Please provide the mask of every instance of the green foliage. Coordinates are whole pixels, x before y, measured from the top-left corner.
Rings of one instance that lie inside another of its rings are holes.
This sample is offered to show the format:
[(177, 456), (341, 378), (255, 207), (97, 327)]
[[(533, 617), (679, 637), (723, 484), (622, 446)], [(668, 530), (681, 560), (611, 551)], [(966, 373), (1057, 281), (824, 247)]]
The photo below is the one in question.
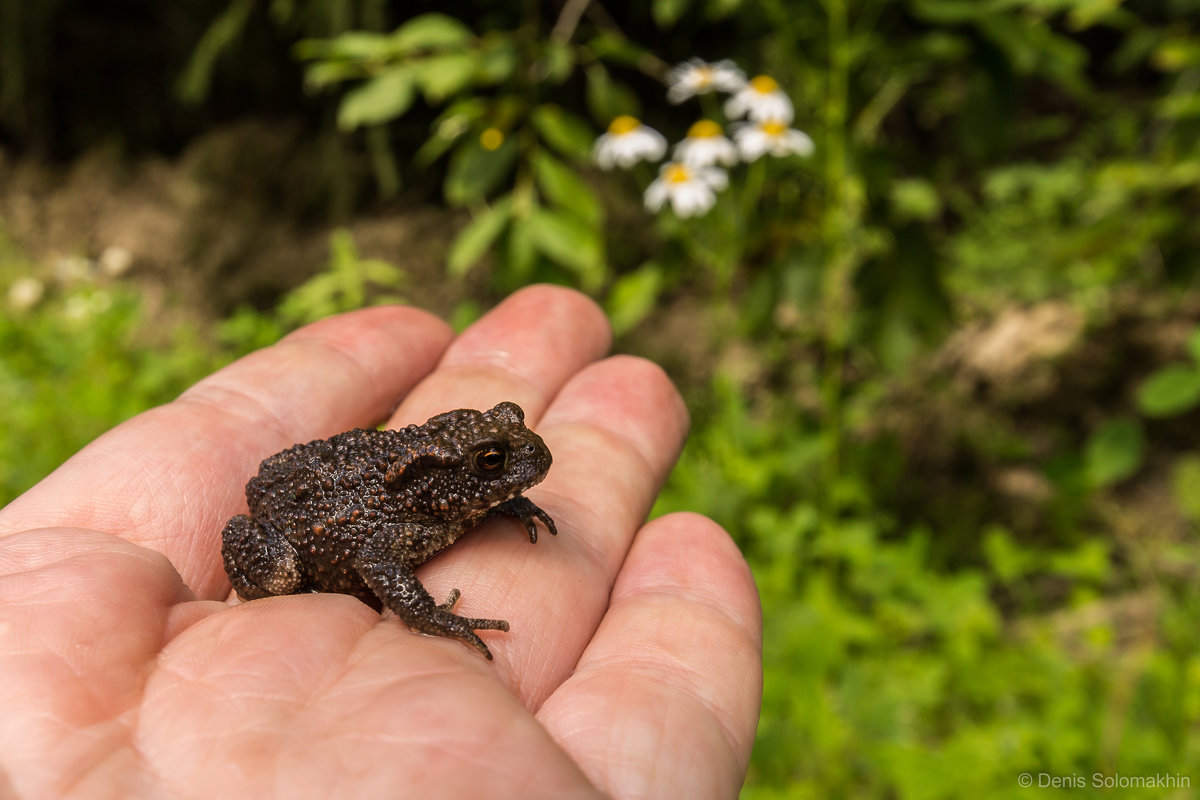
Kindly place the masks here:
[(612, 287), (605, 306), (614, 331), (618, 335), (625, 334), (652, 313), (657, 306), (663, 286), (663, 270), (658, 265), (651, 262), (619, 278)]
[(1141, 464), (1145, 447), (1144, 433), (1138, 420), (1127, 418), (1115, 418), (1107, 421), (1091, 435), (1086, 445), (1084, 453), (1085, 468), (1089, 485), (1097, 488), (1118, 482), (1133, 475)]
[(534, 109), (529, 119), (548, 146), (557, 151), (563, 156), (577, 161), (587, 157), (590, 152), (595, 137), (591, 128), (577, 116), (568, 113), (558, 106), (551, 104), (543, 104)]
[[(1145, 427), (1141, 420), (1128, 416), (1118, 416), (1106, 420), (1093, 431), (1085, 443), (1082, 456), (1082, 469), (1086, 485), (1093, 490), (1117, 484), (1134, 476), (1143, 468), (1147, 446)], [(1200, 329), (1196, 329), (1187, 340), (1187, 350), (1192, 362), (1169, 364), (1154, 371), (1138, 385), (1134, 398), (1137, 410), (1150, 419), (1173, 417), (1192, 411), (1200, 404)], [(1194, 519), (1195, 502), (1188, 494), (1188, 489), (1200, 487), (1193, 457), (1185, 455), (1178, 460), (1172, 474), (1173, 495), (1179, 509), (1190, 519)]]
[[(0, 406), (5, 409), (4, 435), (0, 437), (0, 506), (6, 504), (99, 434), (146, 408), (171, 400), (185, 387), (222, 364), (224, 359), (206, 343), (195, 326), (186, 322), (163, 323), (147, 321), (138, 294), (128, 288), (85, 281), (71, 286), (51, 286), (33, 306), (0, 315)], [(12, 263), (0, 263), (0, 276), (13, 275)]]
[[(1091, 538), (1072, 545), (1029, 545), (997, 525), (983, 532), (967, 562), (948, 565), (937, 558), (933, 530), (900, 526), (873, 501), (879, 490), (853, 471), (840, 479), (832, 522), (824, 522), (819, 489), (821, 430), (815, 420), (798, 419), (777, 401), (751, 406), (743, 387), (722, 377), (697, 415), (697, 428), (654, 511), (704, 507), (730, 530), (749, 560), (759, 587), (766, 626), (763, 712), (745, 798), (840, 797), (954, 798), (1019, 796), (1019, 774), (1085, 775), (1084, 797), (1107, 796), (1092, 786), (1092, 775), (1193, 774), (1200, 767), (1186, 715), (1164, 712), (1160, 699), (1200, 683), (1191, 666), (1200, 643), (1193, 625), (1169, 634), (1171, 617), (1195, 609), (1200, 593), (1190, 579), (1168, 584), (1124, 574), (1107, 541)], [(1173, 645), (1132, 650), (1120, 646), (1123, 599), (1153, 598), (1137, 621), (1144, 639), (1165, 636)], [(1117, 476), (1128, 469), (1120, 457), (1097, 455), (1097, 478)], [(1119, 452), (1129, 434), (1120, 424), (1097, 436)], [(1061, 606), (1037, 589), (1049, 582), (1070, 599)], [(1200, 469), (1191, 463), (1178, 485), (1193, 491)], [(1190, 543), (1185, 559), (1200, 558), (1200, 546)]]
[[(563, 84), (583, 61), (593, 62), (595, 56), (568, 46), (561, 37), (550, 36), (530, 42), (525, 28), (477, 33), (456, 19), (433, 11), (412, 18), (388, 34), (352, 30), (332, 38), (304, 40), (296, 46), (297, 57), (310, 62), (306, 83), (312, 90), (356, 80), (340, 99), (337, 124), (344, 130), (383, 125), (410, 113), (419, 95), (429, 107), (446, 107), (432, 125), (432, 134), (417, 150), (413, 162), (424, 168), (447, 156), (443, 195), (451, 205), (470, 208), (474, 219), (460, 234), (448, 256), (449, 274), (461, 277), (491, 249), (500, 256), (500, 283), (511, 287), (532, 278), (541, 266), (595, 292), (608, 278), (602, 234), (604, 211), (594, 192), (577, 170), (590, 147), (589, 125), (557, 105), (539, 100), (542, 87)], [(589, 78), (603, 68), (592, 62), (588, 67)], [(541, 76), (541, 87), (530, 84), (529, 75)]]
[[(467, 141), (452, 154), (448, 168), (444, 189), (447, 198), (453, 205), (464, 205), (481, 202), (511, 175), (517, 156), (517, 141), (494, 128), (488, 128), (478, 137)], [(485, 143), (485, 134), (491, 137)]]
[(273, 313), (263, 313), (242, 307), (208, 334), (186, 317), (176, 322), (176, 308), (164, 312), (164, 319), (148, 319), (139, 292), (97, 274), (95, 263), (76, 258), (82, 269), (66, 281), (48, 285), (36, 276), (43, 272), (0, 235), (0, 284), (9, 292), (11, 312), (0, 316), (0, 405), (6, 409), (4, 437), (0, 437), (0, 507), (16, 497), (101, 433), (145, 409), (169, 401), (193, 383), (238, 356), (274, 343), (289, 330), (329, 315), (375, 303), (402, 302), (395, 291), (405, 283), (404, 271), (383, 261), (361, 258), (348, 230), (336, 230), (331, 237), (329, 266), (286, 296)]
[(1170, 480), (1173, 500), (1188, 520), (1194, 524), (1200, 524), (1200, 455), (1189, 454), (1179, 458), (1174, 465)]
[(1181, 413), (1194, 407), (1200, 402), (1200, 371), (1190, 366), (1172, 365), (1157, 372), (1144, 383), (1138, 394), (1138, 401), (1140, 409), (1149, 416), (1169, 416)]
[(381, 72), (347, 94), (339, 109), (337, 122), (342, 129), (351, 130), (362, 125), (376, 124), (388, 121), (402, 114), (411, 106), (416, 94), (416, 83), (414, 70), (398, 67)]
[(1173, 416), (1194, 409), (1200, 402), (1200, 329), (1196, 329), (1188, 340), (1188, 352), (1192, 359), (1191, 363), (1169, 365), (1158, 370), (1148, 377), (1138, 390), (1137, 399), (1139, 409), (1148, 416), (1155, 417)]
[[(568, 109), (582, 81), (584, 106), (595, 121), (605, 124), (624, 115), (640, 115), (645, 104), (618, 71), (632, 65), (661, 79), (666, 66), (609, 25), (594, 29), (569, 15), (569, 6), (551, 28), (528, 10), (514, 30), (473, 30), (459, 20), (434, 12), (416, 15), (389, 33), (352, 30), (330, 38), (304, 40), (295, 47), (296, 56), (308, 62), (306, 84), (314, 91), (347, 82), (337, 108), (338, 125), (345, 131), (386, 124), (419, 113), (418, 98), (431, 108), (445, 108), (431, 124), (431, 134), (417, 150), (411, 164), (425, 171), (445, 157), (443, 196), (450, 205), (468, 207), (474, 219), (459, 235), (446, 260), (450, 276), (463, 276), (491, 252), (496, 284), (504, 290), (534, 279), (564, 279), (593, 294), (605, 290), (624, 294), (608, 302), (623, 307), (622, 331), (631, 329), (650, 312), (650, 305), (628, 302), (631, 287), (653, 288), (654, 297), (667, 285), (687, 281), (691, 261), (711, 272), (720, 291), (731, 287), (738, 265), (773, 249), (772, 257), (788, 263), (789, 249), (806, 247), (813, 225), (794, 228), (796, 235), (780, 237), (790, 216), (817, 214), (790, 180), (776, 177), (795, 170), (795, 163), (768, 168), (764, 159), (750, 167), (735, 191), (702, 220), (685, 221), (666, 214), (657, 227), (647, 223), (644, 234), (668, 242), (676, 249), (665, 258), (640, 258), (658, 264), (645, 275), (620, 282), (610, 262), (604, 229), (607, 214), (584, 162), (597, 139), (595, 127)], [(904, 185), (897, 204), (926, 219), (937, 213), (927, 185), (915, 180)], [(654, 8), (659, 25), (674, 24), (686, 6), (681, 5)], [(712, 7), (717, 17), (733, 9)]]
[(330, 256), (327, 268), (293, 290), (278, 304), (277, 311), (279, 320), (289, 327), (296, 327), (341, 312), (363, 307), (367, 305), (403, 302), (403, 298), (393, 291), (404, 285), (407, 277), (403, 270), (385, 261), (360, 258), (352, 236), (348, 230), (338, 229), (331, 235)]
[(457, 237), (447, 257), (447, 271), (451, 276), (461, 277), (478, 262), (510, 223), (512, 218), (512, 198), (504, 198), (483, 210)]
[(183, 101), (192, 104), (200, 103), (209, 94), (210, 84), (216, 61), (223, 52), (232, 46), (245, 28), (254, 4), (253, 0), (234, 0), (227, 9), (214, 20), (196, 47), (188, 64), (179, 80), (177, 91)]

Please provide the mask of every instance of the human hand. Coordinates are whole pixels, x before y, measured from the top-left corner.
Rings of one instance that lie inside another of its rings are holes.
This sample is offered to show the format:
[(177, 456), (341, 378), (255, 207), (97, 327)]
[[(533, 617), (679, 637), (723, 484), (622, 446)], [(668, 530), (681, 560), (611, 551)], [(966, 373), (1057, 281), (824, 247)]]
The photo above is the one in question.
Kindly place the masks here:
[[(441, 321), (415, 309), (385, 306), (317, 322), (199, 382), (174, 402), (147, 412), (104, 434), (0, 513), (0, 797), (557, 797), (728, 797), (736, 794), (748, 762), (761, 694), (761, 617), (751, 576), (735, 545), (717, 525), (698, 515), (676, 514), (641, 524), (686, 435), (686, 410), (662, 371), (642, 359), (603, 357), (610, 337), (597, 307), (572, 291), (537, 286), (515, 294), (455, 339)], [(460, 614), (509, 619), (511, 633), (484, 632), (495, 662), (450, 639), (419, 635), (347, 595), (307, 594), (231, 604), (219, 553), (222, 524), (245, 507), (244, 486), (261, 459), (290, 445), (386, 419), (393, 428), (457, 407), (489, 408), (501, 399), (518, 402), (555, 457), (549, 477), (528, 494), (556, 520), (560, 534), (531, 547), (520, 524), (493, 518), (417, 571), (435, 598), (461, 587)]]

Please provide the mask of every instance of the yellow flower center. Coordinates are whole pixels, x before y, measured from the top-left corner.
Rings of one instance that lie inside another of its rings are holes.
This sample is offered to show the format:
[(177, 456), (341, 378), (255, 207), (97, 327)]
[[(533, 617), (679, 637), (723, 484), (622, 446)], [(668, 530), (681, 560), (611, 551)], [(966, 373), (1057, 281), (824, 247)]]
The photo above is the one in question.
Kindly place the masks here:
[(750, 81), (750, 86), (757, 92), (761, 94), (771, 94), (779, 89), (778, 83), (771, 77), (764, 75), (758, 75)]
[(718, 124), (710, 120), (702, 120), (693, 124), (688, 130), (687, 137), (696, 139), (703, 138), (714, 138), (722, 135), (722, 129)]
[(609, 133), (616, 135), (622, 135), (627, 134), (639, 128), (641, 125), (640, 121), (634, 117), (627, 115), (621, 115), (614, 119), (608, 127)]
[(772, 120), (761, 124), (760, 129), (769, 136), (774, 137), (781, 136), (787, 129), (787, 125), (781, 122)]
[(680, 164), (671, 164), (665, 170), (664, 175), (664, 179), (669, 183), (677, 184), (687, 182), (691, 177), (687, 168)]
[(708, 66), (703, 66), (695, 69), (694, 76), (696, 82), (699, 87), (706, 87), (712, 84), (714, 80), (714, 72), (712, 68)]
[(482, 132), (480, 136), (480, 144), (485, 150), (494, 151), (498, 149), (503, 143), (505, 139), (504, 133), (494, 127), (489, 127)]

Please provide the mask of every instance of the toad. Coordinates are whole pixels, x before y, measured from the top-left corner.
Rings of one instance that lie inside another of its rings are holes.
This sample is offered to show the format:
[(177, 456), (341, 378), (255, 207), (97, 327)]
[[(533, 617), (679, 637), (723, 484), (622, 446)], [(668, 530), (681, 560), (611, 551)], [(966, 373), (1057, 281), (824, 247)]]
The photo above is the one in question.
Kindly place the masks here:
[(246, 487), (249, 515), (234, 516), (222, 530), (222, 562), (235, 590), (243, 600), (308, 592), (336, 592), (355, 596), (377, 610), (390, 609), (414, 631), (464, 640), (491, 661), (492, 655), (475, 630), (510, 630), (507, 621), (459, 616), (452, 611), (461, 593), (455, 588), (444, 603), (437, 604), (413, 573), (415, 568), (451, 544), (489, 515), (509, 515), (523, 522), (531, 543), (537, 543), (537, 519), (554, 535), (557, 528), (548, 514), (520, 493), (543, 480), (553, 460), (543, 440), (525, 426), (523, 410), (513, 402), (502, 402), (488, 411), (461, 409), (440, 414), (423, 423), (398, 430), (357, 429), (289, 448), (264, 460)]

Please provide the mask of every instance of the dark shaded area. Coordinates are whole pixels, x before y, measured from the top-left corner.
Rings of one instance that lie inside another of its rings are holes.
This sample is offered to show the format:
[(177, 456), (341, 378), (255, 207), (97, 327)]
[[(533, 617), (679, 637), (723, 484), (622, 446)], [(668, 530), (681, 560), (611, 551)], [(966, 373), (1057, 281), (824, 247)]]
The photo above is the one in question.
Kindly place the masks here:
[[(521, 23), (520, 9), (501, 6), (482, 10), (469, 1), (405, 7), (365, 0), (296, 4), (286, 16), (274, 11), (274, 3), (252, 3), (245, 25), (214, 61), (209, 89), (195, 104), (181, 100), (179, 81), (207, 31), (231, 6), (230, 0), (184, 0), (167, 4), (143, 0), (46, 0), (36, 3), (0, 0), (0, 144), (19, 152), (65, 160), (99, 141), (112, 141), (131, 151), (180, 152), (188, 139), (216, 125), (244, 117), (301, 116), (317, 129), (327, 121), (318, 111), (325, 101), (304, 94), (302, 66), (292, 57), (292, 44), (305, 37), (331, 36), (350, 28), (388, 30), (417, 14), (435, 11), (460, 17), (477, 30), (514, 29)], [(887, 116), (886, 126), (912, 155), (934, 158), (952, 144), (960, 155), (978, 164), (1008, 155), (1024, 118), (1071, 111), (1078, 101), (1035, 75), (1014, 73), (1012, 55), (965, 21), (959, 31), (970, 46), (931, 55), (921, 36), (939, 27), (914, 14), (910, 4), (886, 4), (873, 23), (897, 43), (912, 42), (911, 61), (922, 66), (913, 83), (937, 86), (939, 76), (924, 71), (932, 64), (951, 71), (963, 70), (964, 91), (957, 97), (920, 98)], [(825, 23), (817, 4), (746, 5), (736, 15), (716, 23), (705, 14), (685, 14), (665, 37), (646, 5), (590, 10), (584, 23), (620, 32), (636, 43), (654, 44), (656, 54), (670, 64), (697, 55), (713, 58), (748, 56), (787, 83), (796, 66), (793, 54), (802, 50), (807, 63), (823, 63), (829, 58), (810, 34)], [(1109, 96), (1154, 89), (1163, 78), (1123, 51), (1121, 31), (1097, 25), (1074, 38), (1086, 50), (1089, 78), (1106, 81)], [(654, 121), (659, 85), (632, 69), (620, 75), (643, 98), (647, 119)], [(1165, 22), (1169, 16), (1158, 4), (1129, 3), (1144, 20)], [(545, 2), (541, 25), (549, 30), (561, 9), (561, 3)], [(743, 54), (767, 32), (772, 32), (771, 48)], [(954, 116), (954, 126), (930, 125), (941, 113)], [(872, 98), (860, 92), (851, 96), (851, 107), (860, 107)], [(1067, 143), (1077, 131), (1069, 124), (1055, 140)], [(867, 76), (861, 85), (874, 91), (881, 76)], [(1181, 14), (1195, 4), (1175, 3)]]
[(226, 4), (219, 2), (154, 3), (147, 0), (109, 0), (105, 2), (61, 0), (35, 4), (6, 0), (0, 7), (0, 133), (0, 141), (19, 152), (58, 159), (72, 157), (98, 142), (111, 141), (126, 149), (177, 153), (189, 138), (209, 127), (247, 115), (273, 116), (311, 109), (302, 91), (301, 70), (288, 54), (286, 32), (268, 20), (262, 4), (257, 4), (237, 46), (218, 61), (209, 93), (202, 104), (189, 106), (178, 97), (177, 82), (203, 33)]

